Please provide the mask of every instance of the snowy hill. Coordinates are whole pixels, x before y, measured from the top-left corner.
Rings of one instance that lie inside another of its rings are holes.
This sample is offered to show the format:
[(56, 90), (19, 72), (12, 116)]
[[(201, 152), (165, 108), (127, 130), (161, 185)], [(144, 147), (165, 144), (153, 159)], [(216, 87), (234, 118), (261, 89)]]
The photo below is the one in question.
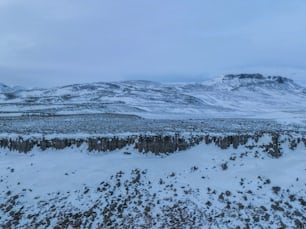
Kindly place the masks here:
[(270, 76), (266, 77), (260, 74), (241, 74), (237, 75), (225, 75), (217, 85), (223, 85), (224, 87), (228, 87), (229, 90), (238, 90), (242, 88), (252, 88), (253, 90), (263, 88), (269, 89), (284, 90), (298, 90), (302, 89), (302, 87), (298, 85), (292, 80), (285, 77), (277, 76)]
[(40, 114), (69, 114), (92, 113), (117, 113), (134, 114), (144, 117), (165, 118), (203, 118), (230, 117), (271, 118), (284, 121), (303, 121), (306, 110), (306, 89), (287, 78), (276, 76), (265, 76), (258, 74), (241, 74), (239, 75), (227, 75), (212, 81), (199, 83), (163, 84), (147, 81), (129, 81), (106, 83), (102, 82), (98, 83), (70, 85), (48, 89), (34, 89), (30, 90), (20, 89), (10, 90), (3, 85), (0, 91), (1, 115)]
[(306, 228), (306, 165), (306, 89), (289, 79), (277, 76), (265, 76), (258, 74), (224, 75), (210, 82), (165, 84), (146, 81), (129, 81), (106, 83), (77, 84), (45, 89), (26, 89), (0, 85), (0, 228), (213, 228)]

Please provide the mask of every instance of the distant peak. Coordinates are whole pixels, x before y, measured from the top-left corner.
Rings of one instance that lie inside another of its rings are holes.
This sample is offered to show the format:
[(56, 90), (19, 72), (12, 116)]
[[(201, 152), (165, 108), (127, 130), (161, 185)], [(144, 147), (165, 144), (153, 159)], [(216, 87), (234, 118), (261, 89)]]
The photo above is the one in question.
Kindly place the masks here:
[(11, 91), (11, 88), (8, 86), (4, 84), (0, 83), (0, 92), (7, 92)]
[(281, 76), (265, 76), (261, 74), (257, 73), (253, 74), (242, 73), (244, 74), (229, 74), (222, 77), (221, 80), (216, 81), (215, 85), (220, 89), (229, 90), (233, 91), (234, 90), (238, 90), (243, 88), (247, 88), (251, 90), (264, 89), (283, 90), (299, 90), (304, 88), (293, 81), (294, 80)]
[(258, 73), (254, 74), (249, 74), (243, 73), (245, 74), (229, 74), (224, 76), (223, 79), (224, 80), (241, 80), (239, 81), (248, 80), (265, 81), (273, 82), (282, 84), (287, 83), (291, 83), (294, 81), (285, 77), (279, 76), (263, 76), (263, 75)]
[(0, 83), (0, 87), (4, 87), (8, 88), (8, 86), (2, 83)]

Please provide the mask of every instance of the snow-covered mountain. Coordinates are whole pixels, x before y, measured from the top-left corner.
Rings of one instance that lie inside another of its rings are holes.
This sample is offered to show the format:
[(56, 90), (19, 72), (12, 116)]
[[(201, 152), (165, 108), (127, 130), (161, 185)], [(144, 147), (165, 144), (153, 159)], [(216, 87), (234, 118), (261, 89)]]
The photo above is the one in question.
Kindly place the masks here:
[[(197, 83), (163, 84), (146, 81), (129, 81), (109, 83), (78, 84), (48, 89), (25, 89), (0, 85), (0, 112), (4, 117), (0, 117), (0, 228), (306, 228), (305, 172), (306, 148), (305, 88), (284, 77), (271, 77), (258, 74), (227, 75), (208, 82)], [(300, 125), (280, 123), (266, 118), (300, 123)], [(74, 115), (53, 115), (65, 113)], [(161, 119), (150, 119), (145, 117), (155, 117)]]
[(163, 117), (180, 118), (237, 117), (248, 117), (271, 118), (289, 120), (300, 120), (306, 111), (306, 89), (288, 78), (277, 76), (265, 76), (258, 74), (242, 74), (238, 75), (227, 75), (212, 81), (197, 83), (163, 84), (147, 81), (128, 81), (107, 83), (103, 82), (86, 84), (78, 84), (46, 89), (34, 89), (30, 90), (13, 88), (2, 86), (0, 97), (2, 115), (31, 113), (48, 114), (103, 113), (121, 113), (136, 114), (145, 117), (165, 118)]

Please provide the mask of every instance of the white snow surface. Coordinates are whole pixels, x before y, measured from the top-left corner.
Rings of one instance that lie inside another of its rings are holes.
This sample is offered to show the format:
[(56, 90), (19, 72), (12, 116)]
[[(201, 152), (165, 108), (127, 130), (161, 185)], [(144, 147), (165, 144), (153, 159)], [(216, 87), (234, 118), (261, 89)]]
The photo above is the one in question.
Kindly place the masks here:
[[(161, 177), (165, 177), (172, 172), (181, 174), (178, 185), (189, 184), (195, 188), (199, 188), (204, 195), (207, 186), (220, 190), (225, 189), (237, 189), (238, 182), (242, 176), (250, 181), (250, 187), (255, 188), (257, 176), (269, 177), (273, 179), (273, 183), (284, 188), (293, 188), (299, 191), (306, 189), (306, 153), (305, 149), (302, 145), (296, 150), (292, 151), (287, 149), (285, 154), (281, 158), (277, 159), (269, 157), (263, 153), (260, 158), (249, 156), (229, 164), (229, 171), (221, 171), (220, 164), (227, 161), (229, 157), (246, 151), (242, 145), (237, 149), (222, 150), (217, 147), (212, 145), (201, 144), (185, 151), (165, 156), (158, 156), (151, 154), (142, 154), (130, 148), (103, 153), (91, 153), (87, 152), (85, 147), (60, 150), (54, 150), (54, 149), (43, 151), (37, 149), (28, 154), (22, 154), (15, 152), (5, 152), (5, 150), (1, 150), (0, 159), (0, 173), (5, 185), (1, 185), (1, 193), (8, 187), (15, 192), (21, 192), (23, 188), (32, 189), (32, 193), (28, 196), (30, 201), (36, 195), (44, 196), (51, 192), (64, 192), (78, 189), (84, 185), (91, 187), (97, 186), (99, 182), (109, 177), (109, 175), (121, 170), (126, 172), (136, 168), (149, 171), (151, 181)], [(197, 166), (200, 170), (195, 174), (189, 173), (192, 166)], [(203, 184), (200, 174), (207, 176), (207, 180)], [(7, 173), (12, 167), (15, 172)], [(124, 155), (126, 151), (130, 152), (130, 155)], [(302, 180), (295, 182), (298, 177)], [(22, 184), (17, 185), (18, 181)]]
[[(126, 189), (120, 187), (108, 197), (103, 194), (99, 196), (99, 188), (104, 182), (113, 185), (112, 177), (119, 172), (124, 174), (120, 181), (134, 179), (131, 171), (136, 169), (143, 172), (144, 176), (141, 180), (142, 196), (155, 194), (162, 204), (168, 205), (168, 200), (191, 201), (202, 209), (206, 209), (208, 200), (213, 207), (212, 214), (221, 214), (225, 212), (225, 216), (219, 219), (216, 215), (216, 221), (194, 228), (233, 228), (247, 225), (239, 219), (231, 215), (234, 210), (227, 212), (225, 206), (228, 201), (233, 204), (243, 203), (244, 207), (251, 205), (255, 208), (265, 207), (272, 217), (280, 217), (283, 223), (291, 227), (295, 227), (294, 221), (282, 216), (286, 213), (273, 213), (273, 201), (289, 201), (291, 209), (299, 211), (305, 215), (306, 209), (300, 206), (298, 201), (290, 201), (288, 195), (304, 198), (306, 193), (306, 154), (305, 147), (301, 143), (294, 152), (284, 145), (284, 154), (281, 158), (273, 159), (263, 152), (255, 153), (256, 149), (250, 152), (243, 145), (236, 149), (222, 150), (212, 145), (201, 144), (188, 150), (168, 155), (158, 156), (150, 153), (142, 154), (129, 147), (112, 152), (100, 153), (87, 153), (85, 146), (78, 148), (72, 148), (61, 150), (48, 150), (43, 152), (37, 149), (28, 154), (23, 154), (1, 150), (0, 157), (0, 203), (5, 200), (7, 195), (19, 194), (19, 201), (28, 214), (39, 213), (43, 220), (50, 211), (50, 205), (56, 205), (57, 211), (61, 209), (68, 212), (73, 210), (86, 211), (92, 205), (100, 200), (102, 205), (116, 198), (127, 197)], [(279, 218), (276, 218), (269, 222), (261, 219), (259, 223), (250, 222), (251, 228), (278, 228)], [(94, 227), (98, 227), (98, 222), (102, 222), (105, 216), (100, 215), (93, 222)], [(150, 210), (155, 214), (161, 213), (160, 208), (154, 205)], [(127, 225), (127, 228), (136, 227), (146, 222), (135, 221), (133, 225)], [(21, 228), (29, 224), (29, 220), (22, 219), (19, 224)], [(0, 219), (0, 225), (11, 217), (5, 214)], [(128, 208), (129, 213), (136, 211), (133, 207), (135, 203), (129, 203)], [(280, 193), (273, 192), (273, 187), (281, 187)], [(57, 222), (53, 220), (47, 228), (53, 228)], [(225, 193), (231, 193), (224, 200), (219, 198)], [(240, 214), (250, 217), (246, 210), (241, 210)], [(157, 224), (151, 228), (163, 228), (166, 226)], [(220, 166), (225, 163), (229, 167), (225, 170)], [(120, 221), (118, 215), (114, 217), (115, 222)], [(22, 207), (17, 204), (16, 209)], [(45, 210), (43, 202), (47, 206)]]
[(232, 118), (270, 118), (287, 123), (293, 122), (305, 124), (306, 102), (306, 89), (288, 78), (276, 76), (265, 76), (258, 74), (241, 74), (239, 75), (227, 75), (208, 82), (192, 83), (164, 84), (147, 81), (129, 81), (106, 83), (77, 84), (47, 89), (33, 89), (29, 90), (14, 88), (9, 89), (4, 86), (0, 87), (0, 96), (1, 110), (0, 115), (5, 116), (10, 115), (33, 114), (69, 114), (92, 113), (117, 113), (134, 114), (148, 118), (170, 118), (174, 119), (189, 118), (209, 118), (213, 117)]

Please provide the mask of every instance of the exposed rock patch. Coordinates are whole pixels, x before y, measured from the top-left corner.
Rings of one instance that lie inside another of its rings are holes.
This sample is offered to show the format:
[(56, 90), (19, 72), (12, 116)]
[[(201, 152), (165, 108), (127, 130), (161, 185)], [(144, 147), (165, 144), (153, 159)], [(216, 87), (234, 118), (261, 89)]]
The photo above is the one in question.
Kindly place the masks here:
[[(117, 149), (121, 149), (127, 146), (132, 146), (140, 152), (144, 153), (151, 152), (155, 154), (159, 154), (172, 153), (178, 151), (182, 151), (200, 144), (213, 144), (222, 149), (227, 149), (231, 147), (236, 149), (240, 146), (244, 146), (247, 148), (252, 149), (256, 147), (267, 153), (272, 157), (277, 158), (282, 155), (282, 144), (287, 141), (291, 149), (294, 150), (299, 144), (303, 142), (306, 148), (306, 139), (302, 137), (294, 137), (290, 134), (284, 135), (275, 132), (269, 133), (258, 132), (253, 134), (240, 134), (224, 136), (212, 135), (196, 135), (187, 137), (176, 134), (177, 135), (149, 135), (136, 135), (124, 137), (99, 137), (77, 138), (55, 138), (51, 139), (39, 138), (23, 139), (22, 137), (16, 138), (4, 138), (0, 139), (0, 147), (12, 151), (17, 151), (21, 153), (28, 153), (35, 147), (39, 147), (43, 151), (47, 149), (63, 149), (69, 147), (79, 147), (84, 144), (87, 145), (87, 150), (90, 152), (94, 151), (101, 152), (112, 151)], [(269, 138), (269, 142), (259, 142), (263, 138)]]

